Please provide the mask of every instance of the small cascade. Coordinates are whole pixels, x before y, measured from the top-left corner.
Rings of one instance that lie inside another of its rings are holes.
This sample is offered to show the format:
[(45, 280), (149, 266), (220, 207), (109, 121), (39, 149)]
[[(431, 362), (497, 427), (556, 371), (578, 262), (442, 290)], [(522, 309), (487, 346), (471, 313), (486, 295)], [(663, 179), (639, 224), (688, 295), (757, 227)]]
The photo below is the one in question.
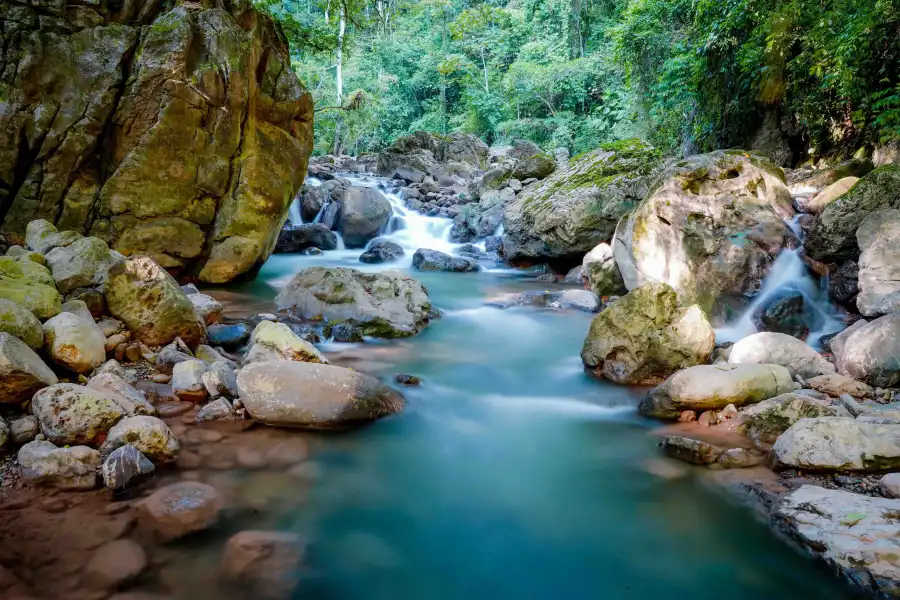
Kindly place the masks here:
[[(301, 211), (301, 199), (302, 191), (295, 196), (289, 207), (289, 222), (295, 227), (303, 224), (303, 221)], [(322, 181), (314, 177), (307, 177), (304, 184), (311, 187), (318, 187), (322, 185)], [(321, 209), (319, 214), (313, 221), (313, 223), (318, 222), (322, 212)]]
[(461, 244), (456, 244), (450, 241), (450, 236), (453, 225), (453, 220), (448, 218), (427, 216), (405, 207), (403, 199), (397, 194), (385, 191), (385, 195), (391, 204), (393, 215), (387, 227), (387, 233), (383, 237), (397, 243), (408, 253), (412, 253), (421, 248), (432, 249), (451, 254)]

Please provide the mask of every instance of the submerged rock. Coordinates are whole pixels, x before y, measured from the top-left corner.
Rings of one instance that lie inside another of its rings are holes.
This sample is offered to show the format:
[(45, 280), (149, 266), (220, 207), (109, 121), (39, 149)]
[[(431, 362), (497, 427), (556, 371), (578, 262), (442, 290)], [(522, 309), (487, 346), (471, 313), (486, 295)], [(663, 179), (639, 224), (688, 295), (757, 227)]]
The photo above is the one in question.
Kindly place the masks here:
[(222, 559), (222, 572), (226, 579), (251, 587), (257, 597), (274, 600), (282, 600), (290, 597), (299, 582), (305, 549), (305, 545), (296, 534), (288, 532), (264, 531), (242, 531), (232, 536), (227, 542)]
[(224, 503), (216, 489), (209, 485), (199, 482), (185, 481), (166, 486), (156, 491), (141, 504), (137, 523), (141, 529), (163, 542), (171, 541), (208, 528), (216, 524), (219, 520)]
[(138, 578), (148, 565), (147, 557), (142, 547), (134, 541), (127, 539), (119, 539), (108, 542), (97, 549), (84, 568), (81, 579), (81, 584), (90, 589), (107, 590), (123, 587)]
[(792, 376), (799, 376), (803, 378), (808, 378), (835, 373), (835, 367), (806, 343), (791, 336), (780, 333), (762, 332), (745, 337), (733, 345), (730, 350), (728, 361), (733, 364), (774, 364), (786, 367)]
[(0, 332), (0, 403), (21, 403), (31, 398), (34, 393), (41, 389), (58, 382), (57, 376), (28, 345), (8, 333)]
[(825, 471), (880, 471), (900, 467), (900, 424), (881, 424), (840, 417), (803, 418), (793, 425), (778, 438), (772, 449), (772, 458), (776, 467), (786, 469), (792, 468)]
[(99, 452), (85, 446), (59, 448), (49, 441), (34, 441), (24, 445), (18, 452), (18, 459), (22, 481), (32, 485), (47, 485), (61, 489), (82, 490), (95, 488), (97, 480), (97, 470), (102, 459)]

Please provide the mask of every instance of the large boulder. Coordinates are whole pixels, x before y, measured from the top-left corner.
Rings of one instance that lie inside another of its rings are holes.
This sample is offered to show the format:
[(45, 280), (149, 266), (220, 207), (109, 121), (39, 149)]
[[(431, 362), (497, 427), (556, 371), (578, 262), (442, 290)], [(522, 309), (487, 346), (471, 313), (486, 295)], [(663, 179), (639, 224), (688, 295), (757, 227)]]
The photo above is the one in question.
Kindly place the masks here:
[(538, 184), (529, 186), (505, 207), (503, 244), (506, 257), (512, 261), (554, 260), (577, 261), (598, 244), (611, 239), (619, 219), (633, 209), (649, 191), (652, 179), (663, 164), (659, 152), (641, 141), (632, 140), (606, 146), (575, 158)]
[(833, 416), (849, 417), (851, 415), (843, 405), (820, 399), (805, 394), (793, 393), (785, 393), (752, 405), (741, 411), (744, 429), (747, 435), (759, 445), (771, 444), (775, 442), (779, 436), (801, 419), (806, 418)]
[(838, 364), (842, 372), (856, 379), (875, 386), (886, 387), (897, 385), (900, 380), (900, 312), (895, 312), (869, 322), (860, 321), (833, 340), (831, 346)]
[(715, 334), (705, 315), (697, 306), (678, 307), (675, 291), (665, 284), (649, 284), (631, 292), (601, 312), (593, 321), (582, 348), (581, 357), (586, 367), (596, 375), (618, 383), (630, 385), (653, 385), (661, 382), (678, 370), (707, 362), (714, 348)]
[(525, 180), (531, 178), (540, 180), (544, 179), (553, 173), (556, 169), (556, 162), (553, 157), (541, 152), (533, 155), (523, 158), (517, 162), (513, 171), (513, 176), (520, 180)]
[(436, 314), (424, 286), (414, 279), (398, 272), (364, 273), (354, 269), (319, 267), (313, 267), (299, 272), (282, 290), (275, 299), (277, 309), (287, 311), (300, 318), (312, 320), (326, 320), (332, 323), (343, 322), (355, 325), (362, 335), (393, 338), (414, 335), (423, 329)]
[(676, 373), (648, 394), (640, 404), (639, 411), (646, 416), (668, 419), (677, 419), (683, 410), (692, 410), (698, 412), (709, 410), (719, 410), (732, 403), (738, 407), (758, 402), (793, 391), (793, 382), (787, 369), (779, 365), (737, 364), (696, 365)]
[(76, 444), (95, 445), (101, 441), (109, 429), (125, 415), (124, 409), (114, 400), (96, 390), (74, 384), (62, 383), (47, 387), (34, 394), (32, 401), (32, 411), (39, 421), (42, 433), (52, 442), (59, 445), (71, 445)]
[(105, 289), (105, 297), (110, 313), (124, 323), (137, 339), (151, 346), (164, 345), (179, 337), (191, 346), (204, 342), (205, 330), (196, 313), (192, 304), (173, 277), (150, 257), (137, 256), (118, 263), (109, 269)]
[(62, 366), (71, 371), (82, 374), (90, 373), (95, 368), (104, 363), (106, 359), (106, 353), (105, 349), (106, 339), (99, 327), (92, 320), (88, 321), (81, 316), (68, 312), (63, 312), (50, 319), (43, 324), (45, 350), (55, 363)]
[(256, 420), (269, 425), (322, 429), (345, 427), (374, 420), (401, 411), (404, 405), (404, 396), (370, 376), (342, 367), (312, 363), (285, 361), (269, 361), (252, 364), (241, 369), (237, 379), (240, 397), (248, 413)]
[(39, 349), (43, 344), (43, 334), (41, 322), (37, 319), (31, 311), (14, 302), (0, 298), (0, 333), (7, 333), (23, 341), (32, 348)]
[(0, 298), (16, 303), (28, 309), (39, 319), (46, 319), (54, 316), (60, 312), (62, 302), (51, 273), (46, 267), (31, 261), (22, 261), (9, 257), (0, 257)]
[(866, 175), (847, 192), (826, 206), (816, 219), (805, 241), (806, 252), (814, 259), (825, 262), (840, 262), (846, 259), (855, 259), (859, 253), (856, 231), (867, 216), (875, 211), (891, 208), (900, 208), (900, 165), (887, 165), (878, 168)]
[(297, 253), (305, 249), (314, 247), (323, 250), (333, 250), (337, 248), (337, 237), (329, 228), (322, 224), (306, 224), (285, 226), (279, 234), (275, 248), (275, 253)]
[[(274, 21), (245, 1), (189, 4), (166, 2), (93, 2), (67, 8), (65, 4), (23, 4), (4, 0), (0, 8), (5, 36), (5, 109), (0, 117), (0, 203), (4, 209), (0, 231), (18, 241), (32, 219), (49, 219), (60, 229), (91, 233), (125, 255), (148, 254), (166, 267), (192, 271), (206, 282), (221, 283), (252, 270), (270, 255), (290, 202), (302, 184), (312, 143), (312, 98), (293, 74), (286, 38)], [(35, 243), (43, 253), (56, 234), (46, 227)]]
[(43, 255), (58, 247), (64, 247), (81, 239), (84, 236), (74, 231), (60, 231), (50, 222), (45, 219), (37, 219), (28, 223), (25, 227), (25, 243), (28, 249), (39, 254)]
[(858, 264), (859, 270), (857, 283), (859, 292), (856, 298), (856, 305), (861, 313), (868, 317), (875, 317), (900, 310), (900, 209), (887, 209), (873, 212), (863, 220), (856, 232), (856, 237), (861, 253)]
[(882, 424), (858, 420), (848, 417), (820, 417), (800, 419), (778, 438), (772, 449), (773, 462), (777, 468), (782, 468), (827, 471), (883, 471), (900, 467), (900, 424)]
[(59, 448), (49, 441), (33, 441), (24, 445), (18, 452), (18, 461), (22, 480), (31, 485), (44, 485), (71, 490), (83, 490), (95, 487), (97, 480), (97, 471), (101, 461), (101, 454), (96, 450), (83, 446)]
[(746, 337), (735, 343), (730, 350), (728, 361), (733, 364), (774, 364), (786, 367), (792, 376), (799, 376), (805, 379), (835, 373), (835, 366), (804, 342), (784, 333), (761, 332)]
[(45, 258), (59, 292), (66, 295), (78, 288), (95, 286), (104, 283), (109, 267), (122, 260), (122, 256), (115, 252), (111, 252), (105, 241), (94, 237), (84, 237), (66, 246), (54, 248), (47, 253)]
[(296, 335), (286, 324), (267, 321), (261, 321), (253, 331), (247, 352), (244, 358), (244, 364), (274, 360), (285, 360), (305, 362), (328, 363), (325, 357), (309, 342)]
[(21, 403), (30, 399), (34, 393), (41, 389), (58, 382), (56, 375), (28, 345), (19, 339), (5, 332), (0, 332), (0, 404), (7, 403)]
[(364, 263), (373, 264), (380, 264), (386, 262), (391, 262), (403, 256), (405, 252), (402, 247), (395, 243), (388, 240), (375, 240), (369, 245), (364, 253), (360, 255), (359, 260)]
[(784, 182), (783, 172), (766, 159), (741, 151), (717, 151), (707, 154), (693, 156), (669, 167), (660, 177), (654, 188), (633, 212), (619, 223), (613, 246), (615, 259), (629, 291), (648, 282), (664, 282), (675, 288), (681, 302), (688, 304), (697, 303), (706, 311), (718, 312), (719, 297), (737, 297), (755, 293), (778, 254), (797, 240), (783, 219), (793, 215), (790, 193)]
[(367, 187), (352, 187), (345, 190), (341, 205), (342, 206), (339, 224), (339, 228), (346, 246), (350, 248), (362, 248), (371, 240), (377, 237), (390, 220), (392, 213), (392, 208), (389, 201), (381, 191), (375, 188)]

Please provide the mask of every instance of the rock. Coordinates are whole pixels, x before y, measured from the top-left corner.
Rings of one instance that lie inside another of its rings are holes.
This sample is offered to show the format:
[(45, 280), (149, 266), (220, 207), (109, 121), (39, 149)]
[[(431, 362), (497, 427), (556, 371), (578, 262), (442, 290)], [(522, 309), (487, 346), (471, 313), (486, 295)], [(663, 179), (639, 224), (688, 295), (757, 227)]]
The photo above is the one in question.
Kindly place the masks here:
[(133, 387), (126, 379), (112, 372), (101, 372), (92, 376), (86, 386), (114, 400), (122, 408), (126, 415), (156, 415), (156, 409), (147, 400), (144, 393)]
[(305, 546), (296, 534), (288, 532), (260, 531), (242, 531), (232, 536), (227, 542), (222, 559), (222, 569), (224, 578), (250, 587), (256, 597), (271, 599), (282, 599), (289, 598), (299, 581)]
[(740, 407), (793, 391), (793, 384), (790, 374), (785, 368), (777, 365), (737, 364), (695, 365), (677, 372), (648, 394), (640, 404), (639, 412), (646, 416), (667, 419), (677, 419), (683, 410), (718, 410), (730, 404)]
[(275, 248), (275, 253), (297, 253), (309, 248), (319, 248), (323, 250), (335, 250), (338, 246), (336, 235), (327, 227), (319, 222), (314, 224), (294, 224), (283, 228), (280, 233)]
[(890, 388), (900, 382), (900, 311), (879, 318), (869, 322), (859, 321), (832, 340), (831, 346), (841, 373), (871, 385)]
[(89, 322), (72, 313), (63, 312), (43, 323), (45, 351), (58, 364), (74, 372), (84, 374), (92, 371), (106, 361), (106, 339), (92, 320)]
[(166, 346), (159, 352), (156, 358), (155, 365), (157, 370), (164, 374), (171, 375), (176, 365), (182, 362), (193, 360), (193, 356), (179, 349), (179, 346), (173, 343)]
[(805, 207), (806, 211), (813, 214), (819, 214), (829, 205), (847, 192), (859, 181), (858, 177), (849, 176), (841, 179), (829, 185), (813, 197)]
[(793, 289), (786, 289), (767, 300), (754, 312), (753, 317), (754, 324), (759, 331), (785, 334), (795, 338), (802, 339), (809, 333), (810, 329), (806, 300), (802, 293)]
[(660, 152), (635, 139), (608, 145), (575, 158), (539, 183), (526, 188), (505, 208), (503, 216), (504, 230), (503, 242), (505, 255), (512, 262), (527, 260), (570, 260), (582, 257), (598, 244), (611, 239), (619, 219), (633, 209), (647, 193), (653, 177), (661, 167)]
[(427, 175), (423, 172), (408, 166), (398, 166), (394, 171), (392, 177), (402, 179), (409, 183), (422, 183)]
[(695, 411), (690, 410), (686, 410), (681, 412), (678, 418), (678, 423), (692, 423), (697, 421), (697, 415)]
[(235, 348), (242, 345), (249, 340), (251, 332), (250, 327), (245, 323), (235, 323), (237, 324), (222, 325), (218, 324), (208, 327), (208, 337), (211, 344), (228, 348)]
[(221, 397), (208, 403), (199, 410), (196, 417), (196, 422), (200, 423), (205, 422), (226, 419), (232, 419), (236, 418), (234, 406), (226, 399)]
[(564, 284), (576, 285), (581, 286), (586, 278), (582, 267), (583, 266), (579, 265), (569, 270), (563, 280)]
[(660, 177), (652, 190), (630, 215), (619, 223), (613, 244), (614, 256), (627, 288), (632, 290), (648, 282), (664, 282), (675, 289), (681, 303), (689, 304), (697, 303), (705, 311), (717, 314), (724, 309), (718, 299), (751, 295), (757, 291), (775, 259), (782, 250), (798, 242), (783, 219), (793, 216), (790, 193), (785, 185), (782, 171), (766, 159), (743, 151), (724, 150), (690, 157), (669, 167)]
[(403, 248), (397, 244), (388, 240), (381, 240), (379, 239), (372, 242), (366, 250), (358, 259), (362, 262), (372, 264), (379, 264), (396, 260), (405, 254)]
[(582, 271), (592, 291), (599, 296), (622, 295), (627, 293), (624, 282), (613, 257), (612, 248), (606, 243), (601, 243), (593, 248), (584, 258), (582, 264)]
[(174, 278), (150, 258), (138, 256), (119, 263), (109, 269), (105, 291), (106, 300), (111, 314), (122, 321), (135, 336), (139, 340), (150, 346), (166, 345), (178, 336), (191, 346), (205, 341), (205, 331), (194, 310), (194, 306), (178, 285)]
[(540, 180), (547, 178), (555, 171), (557, 166), (554, 158), (544, 153), (538, 153), (521, 159), (517, 162), (512, 175), (519, 180), (524, 180), (530, 178), (534, 178)]
[(107, 312), (107, 308), (104, 296), (103, 297), (102, 287), (96, 288), (80, 288), (70, 293), (66, 297), (67, 300), (79, 300), (84, 302), (92, 316), (96, 319), (102, 318)]
[(30, 261), (24, 262), (8, 257), (0, 257), (0, 298), (17, 304), (29, 310), (39, 319), (46, 319), (57, 315), (61, 309), (61, 299), (51, 275), (46, 267)]
[(58, 382), (56, 375), (27, 344), (7, 333), (0, 332), (0, 403), (19, 403), (27, 400), (40, 389)]
[(116, 319), (108, 318), (96, 323), (105, 337), (108, 338), (121, 332), (125, 331), (124, 326), (121, 322)]
[(30, 310), (11, 301), (0, 298), (0, 333), (6, 333), (24, 342), (33, 349), (40, 349), (43, 344), (43, 333), (41, 323)]
[(263, 321), (256, 326), (250, 339), (249, 348), (244, 358), (244, 364), (272, 360), (281, 360), (305, 362), (328, 363), (327, 359), (310, 343), (296, 335), (286, 324)]
[(828, 285), (828, 292), (832, 300), (855, 312), (857, 309), (856, 304), (856, 300), (859, 289), (858, 286), (858, 275), (859, 271), (858, 264), (852, 261), (847, 261), (831, 269)]
[(481, 269), (476, 262), (467, 258), (457, 257), (453, 257), (438, 251), (426, 249), (420, 249), (415, 252), (412, 261), (412, 267), (418, 270), (425, 271), (468, 272), (477, 271)]
[(210, 296), (199, 293), (187, 295), (188, 299), (194, 307), (197, 315), (206, 325), (212, 325), (218, 323), (222, 320), (224, 309), (221, 303)]
[(703, 465), (715, 463), (724, 450), (706, 442), (681, 436), (672, 435), (663, 437), (659, 444), (665, 454), (673, 458), (694, 464)]
[(681, 308), (677, 306), (675, 292), (665, 284), (649, 284), (630, 293), (608, 307), (595, 317), (583, 345), (581, 356), (586, 367), (596, 375), (625, 385), (649, 385), (658, 383), (680, 369), (707, 362), (714, 347), (714, 332), (702, 311), (696, 306)]
[(404, 166), (428, 173), (436, 167), (438, 162), (458, 162), (480, 169), (486, 168), (489, 151), (488, 146), (475, 135), (456, 132), (443, 136), (421, 131), (417, 131), (412, 134), (397, 138), (392, 145), (379, 153), (377, 161), (377, 173), (388, 178), (393, 175), (398, 167)]
[(855, 303), (861, 313), (867, 317), (874, 317), (900, 311), (900, 209), (877, 210), (868, 215), (861, 223), (855, 234), (861, 252), (858, 265), (858, 295)]
[(365, 187), (352, 187), (345, 190), (341, 205), (341, 212), (339, 228), (347, 248), (362, 248), (371, 240), (377, 237), (389, 221), (392, 214), (392, 209), (390, 203), (381, 191), (375, 188)]
[(61, 305), (61, 312), (66, 313), (71, 313), (81, 318), (88, 323), (96, 325), (92, 314), (84, 301), (78, 300), (68, 300)]
[(278, 294), (275, 301), (278, 310), (285, 310), (302, 319), (315, 320), (325, 319), (332, 323), (347, 322), (356, 325), (362, 335), (393, 338), (413, 335), (425, 328), (436, 312), (423, 285), (414, 279), (398, 272), (364, 273), (353, 269), (314, 267), (299, 272)]
[(861, 179), (853, 188), (831, 203), (819, 214), (805, 241), (805, 247), (808, 255), (817, 260), (825, 262), (841, 262), (847, 259), (854, 260), (860, 252), (855, 232), (867, 216), (875, 211), (892, 208), (900, 208), (900, 194), (896, 194), (900, 186), (900, 165), (886, 165), (874, 170)]
[[(300, 204), (300, 211), (302, 220), (307, 223), (313, 223), (316, 218), (325, 206), (331, 202), (330, 190), (323, 186), (313, 186), (308, 183), (303, 186), (299, 200)], [(300, 225), (300, 223), (293, 223), (293, 225)]]
[(821, 400), (797, 393), (785, 393), (763, 401), (745, 408), (742, 412), (746, 434), (759, 445), (774, 443), (778, 437), (799, 420), (803, 418), (837, 416), (850, 416), (849, 412), (842, 406), (826, 400)]
[(238, 393), (236, 376), (237, 376), (233, 365), (224, 361), (220, 361), (212, 364), (202, 377), (203, 383), (210, 396), (214, 398), (222, 396), (232, 399), (238, 398)]
[(223, 502), (217, 491), (211, 486), (200, 482), (184, 481), (163, 487), (156, 491), (141, 505), (138, 520), (139, 528), (164, 542), (175, 540), (189, 534), (207, 529), (218, 522), (223, 506)]
[(62, 489), (81, 490), (91, 489), (96, 486), (97, 470), (101, 461), (100, 452), (85, 446), (59, 448), (49, 441), (34, 441), (26, 444), (18, 451), (18, 459), (22, 481), (31, 485), (46, 485)]
[(172, 378), (171, 383), (173, 391), (180, 400), (201, 403), (207, 399), (207, 391), (203, 381), (203, 376), (207, 371), (207, 365), (202, 360), (192, 359), (175, 364), (172, 371)]
[(112, 451), (102, 464), (101, 471), (105, 486), (109, 489), (115, 491), (120, 491), (132, 486), (142, 478), (153, 473), (155, 468), (152, 462), (134, 446), (130, 444), (126, 444)]
[(117, 262), (121, 261), (123, 257), (117, 253), (111, 252), (105, 241), (94, 237), (81, 238), (66, 246), (57, 247), (47, 252), (45, 258), (59, 292), (66, 295), (78, 288), (94, 286), (104, 283), (108, 268)]
[(133, 385), (137, 383), (137, 377), (135, 372), (124, 368), (123, 366), (116, 361), (111, 359), (99, 366), (92, 375), (92, 378), (104, 373), (109, 373), (123, 380), (130, 385)]
[(174, 461), (180, 449), (180, 444), (165, 422), (156, 417), (144, 415), (125, 417), (117, 424), (109, 430), (107, 438), (100, 449), (103, 455), (107, 456), (117, 449), (128, 444), (133, 446), (155, 464), (160, 464)]
[(874, 394), (874, 390), (869, 386), (852, 378), (836, 374), (828, 374), (812, 378), (806, 381), (807, 386), (818, 391), (834, 397), (838, 397), (845, 393), (857, 398), (871, 398)]
[(422, 384), (422, 380), (418, 377), (413, 375), (405, 374), (398, 374), (395, 378), (396, 382), (402, 385), (410, 387), (420, 386)]
[(716, 462), (718, 466), (726, 469), (745, 468), (751, 467), (764, 463), (763, 457), (762, 457), (745, 448), (731, 448), (724, 451), (719, 457)]
[(900, 473), (889, 473), (881, 478), (879, 481), (879, 489), (884, 496), (890, 498), (900, 498)]
[(244, 407), (254, 419), (269, 425), (312, 428), (316, 429), (342, 427), (373, 420), (398, 412), (403, 408), (404, 400), (402, 394), (382, 384), (376, 379), (349, 369), (328, 365), (287, 361), (269, 361), (245, 366), (238, 375), (238, 387)]
[(48, 440), (58, 445), (69, 445), (80, 444), (91, 445), (99, 442), (109, 429), (124, 416), (125, 412), (117, 402), (95, 390), (75, 384), (62, 383), (47, 387), (37, 392), (32, 398), (32, 411), (40, 423), (42, 432)]
[[(697, 420), (698, 424), (699, 424), (705, 427), (715, 426), (719, 422), (715, 411), (710, 410), (702, 413)], [(680, 420), (680, 414), (679, 417)]]
[(343, 343), (360, 343), (364, 342), (364, 338), (353, 324), (340, 323), (333, 325), (325, 325), (323, 332), (327, 338), (331, 338), (332, 342)]
[(882, 424), (861, 422), (849, 417), (820, 417), (799, 420), (779, 437), (772, 448), (772, 456), (775, 466), (780, 469), (794, 468), (823, 471), (882, 471), (900, 467), (900, 425)]
[(575, 309), (587, 312), (597, 312), (602, 307), (602, 303), (599, 297), (593, 291), (573, 289), (552, 294), (549, 305), (554, 307)]
[(786, 334), (780, 333), (762, 332), (745, 337), (731, 347), (728, 362), (734, 364), (774, 364), (786, 367), (792, 376), (799, 376), (805, 379), (835, 373), (835, 367), (817, 352), (804, 342)]
[(65, 231), (61, 232), (50, 222), (44, 219), (39, 219), (27, 223), (25, 233), (26, 246), (31, 250), (42, 254), (46, 254), (53, 249), (57, 247), (64, 247), (82, 238), (82, 235), (72, 231)]
[(38, 420), (33, 416), (29, 415), (26, 415), (15, 418), (9, 420), (9, 432), (12, 443), (16, 445), (21, 445), (33, 441), (40, 430)]
[(89, 588), (104, 590), (116, 589), (124, 586), (135, 580), (145, 569), (148, 565), (147, 557), (142, 547), (132, 540), (124, 539), (117, 539), (100, 546), (94, 553), (83, 570), (81, 583)]

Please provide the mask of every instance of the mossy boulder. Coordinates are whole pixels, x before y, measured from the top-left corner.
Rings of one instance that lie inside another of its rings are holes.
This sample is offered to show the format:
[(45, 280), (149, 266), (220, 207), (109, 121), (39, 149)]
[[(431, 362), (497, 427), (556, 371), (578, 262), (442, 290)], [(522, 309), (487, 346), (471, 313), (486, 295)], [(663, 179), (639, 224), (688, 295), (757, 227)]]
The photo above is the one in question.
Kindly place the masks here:
[(45, 258), (59, 292), (66, 295), (78, 288), (96, 286), (104, 282), (108, 268), (123, 259), (120, 254), (112, 252), (104, 241), (94, 237), (83, 237), (66, 246), (54, 248), (47, 253)]
[(596, 375), (625, 385), (655, 385), (680, 369), (707, 362), (714, 347), (715, 337), (714, 332), (705, 315), (697, 306), (678, 307), (675, 291), (665, 284), (649, 284), (633, 291), (611, 305), (594, 318), (582, 348), (581, 357), (586, 367)]
[(516, 164), (513, 173), (514, 177), (520, 180), (532, 178), (539, 179), (544, 179), (553, 173), (556, 169), (556, 162), (553, 157), (543, 153), (538, 153), (520, 160)]
[(841, 405), (828, 400), (817, 399), (808, 395), (795, 393), (786, 393), (754, 404), (741, 411), (743, 431), (760, 446), (774, 443), (780, 435), (801, 419), (828, 416), (850, 416), (849, 412)]
[(59, 313), (61, 309), (61, 298), (56, 288), (52, 275), (46, 267), (31, 261), (22, 261), (9, 257), (0, 257), (0, 298), (13, 302), (28, 309), (39, 319), (49, 318)]
[(526, 187), (505, 209), (503, 215), (504, 232), (503, 242), (505, 255), (512, 261), (557, 260), (577, 261), (598, 244), (612, 238), (618, 220), (634, 208), (649, 191), (653, 178), (664, 164), (659, 151), (637, 139), (603, 147), (597, 150), (574, 157), (570, 162), (539, 183)]
[(0, 333), (7, 333), (19, 339), (32, 348), (39, 349), (43, 343), (43, 335), (40, 322), (31, 311), (20, 305), (5, 299), (0, 299)]
[(663, 282), (675, 289), (682, 304), (699, 304), (709, 314), (719, 313), (719, 298), (739, 296), (755, 293), (780, 251), (799, 242), (783, 220), (794, 215), (790, 193), (785, 184), (782, 170), (763, 157), (736, 150), (715, 152), (691, 157), (668, 167), (638, 207), (618, 224), (613, 245), (615, 259), (627, 288), (632, 290), (649, 282)]
[(32, 409), (41, 426), (41, 430), (48, 440), (58, 445), (71, 445), (82, 444), (95, 447), (103, 440), (108, 430), (125, 415), (125, 411), (111, 398), (95, 390), (75, 384), (61, 383), (44, 388), (36, 393), (32, 400)]

